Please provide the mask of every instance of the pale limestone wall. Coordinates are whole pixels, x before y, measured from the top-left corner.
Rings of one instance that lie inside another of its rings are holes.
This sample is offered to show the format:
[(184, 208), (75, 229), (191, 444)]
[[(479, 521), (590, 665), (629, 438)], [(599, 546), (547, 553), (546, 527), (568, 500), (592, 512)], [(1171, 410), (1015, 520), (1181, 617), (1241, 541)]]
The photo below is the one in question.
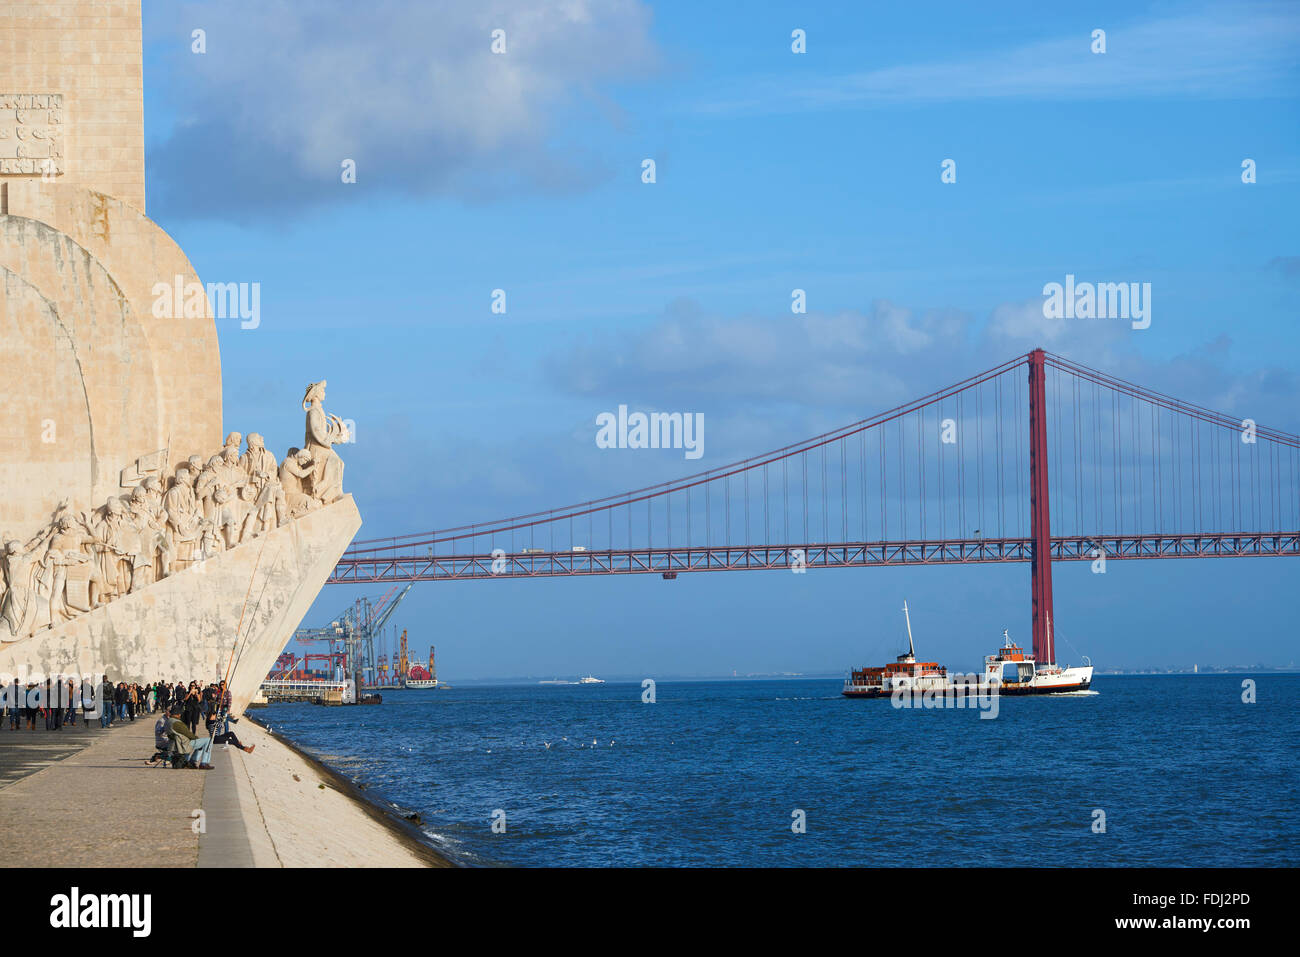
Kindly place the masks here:
[[(172, 466), (194, 453), (209, 456), (221, 448), (221, 374), (216, 329), (205, 300), (200, 316), (154, 315), (155, 285), (199, 282), (183, 252), (159, 227), (129, 204), (79, 187), (35, 181), (10, 188), (10, 216), (0, 216), (0, 275), (15, 273), (49, 303), (40, 323), (22, 323), (22, 334), (0, 336), (0, 407), (5, 408), (5, 425), (0, 431), (0, 534), (24, 538), (48, 521), (52, 509), (66, 496), (75, 511), (99, 506), (111, 495), (121, 494), (120, 473), (140, 456), (170, 447)], [(91, 481), (63, 485), (43, 468), (84, 454)], [(11, 329), (20, 328), (18, 316), (3, 316), (0, 323)], [(79, 442), (84, 432), (94, 437), (91, 447)], [(78, 361), (64, 361), (69, 349)]]
[[(19, 373), (0, 387), (8, 421), (0, 456), (0, 532), (26, 537), (64, 497), (79, 510), (121, 493), (119, 469), (145, 451), (160, 449), (160, 399), (154, 360), (138, 318), (102, 265), (66, 236), (32, 220), (0, 216), (0, 273), (28, 286), (45, 300), (42, 315), (23, 317), (5, 307), (0, 317), (0, 350), (5, 368)], [(51, 472), (52, 463), (77, 463), (81, 468), (73, 483), (65, 471)]]
[[(139, 210), (113, 197), (65, 184), (35, 181), (9, 185), (9, 215), (36, 219), (69, 236), (104, 265), (141, 320), (153, 357), (162, 404), (158, 435), (171, 437), (174, 463), (202, 449), (221, 447), (222, 382), (217, 330), (205, 299), (201, 316), (154, 317), (155, 284), (173, 283), (178, 275), (184, 284), (201, 282), (187, 256), (168, 234)], [(5, 262), (4, 248), (0, 248), (0, 262)]]
[[(155, 285), (199, 282), (188, 259), (166, 233), (145, 216), (142, 51), (139, 0), (0, 0), (0, 280), (11, 270), (48, 302), (46, 311), (35, 310), (37, 328), (0, 339), (0, 534), (26, 538), (48, 519), (51, 509), (66, 497), (75, 511), (98, 506), (110, 495), (123, 493), (118, 477), (137, 457), (170, 447), (172, 465), (190, 454), (212, 455), (221, 445), (221, 372), (216, 330), (206, 300), (200, 316), (154, 316)], [(21, 170), (35, 155), (52, 161), (46, 175)], [(20, 324), (17, 313), (0, 318), (11, 331)], [(58, 448), (47, 447), (51, 420)]]
[[(145, 208), (145, 177), (143, 131), (143, 86), (140, 0), (0, 0), (0, 94), (60, 94), (62, 107), (52, 123), (42, 116), (28, 117), (31, 130), (56, 129), (62, 155), (56, 176), (62, 181), (118, 197), (143, 212)], [(33, 174), (4, 174), (6, 153), (12, 153), (0, 138), (0, 183), (29, 177)], [(0, 110), (0, 132), (7, 121)], [(30, 140), (42, 152), (41, 139)]]
[(236, 713), (242, 711), (297, 628), (362, 522), (350, 494), (333, 505), (317, 510), (200, 564), (31, 637), (0, 646), (0, 675), (107, 673), (113, 681), (216, 680), (224, 676), (236, 645), (236, 632), (247, 594), (247, 609), (230, 685)]
[[(0, 368), (18, 373), (11, 386), (8, 374), (0, 376), (0, 431), (0, 537), (31, 534), (62, 496), (87, 505), (93, 501), (93, 456), (90, 412), (79, 359), (72, 339), (63, 328), (56, 305), (20, 275), (0, 267)], [(67, 384), (49, 397), (34, 389), (29, 392), (22, 374), (24, 357), (40, 355), (43, 381)], [(41, 421), (56, 414), (66, 423), (53, 444), (40, 441)]]

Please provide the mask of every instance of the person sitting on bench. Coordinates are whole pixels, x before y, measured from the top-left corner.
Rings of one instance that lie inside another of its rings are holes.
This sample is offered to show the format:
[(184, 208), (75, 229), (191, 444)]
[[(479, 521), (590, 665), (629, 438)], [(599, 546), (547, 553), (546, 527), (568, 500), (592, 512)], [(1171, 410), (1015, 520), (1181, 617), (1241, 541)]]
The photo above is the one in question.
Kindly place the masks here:
[(174, 705), (170, 713), (171, 719), (168, 730), (176, 742), (180, 754), (190, 756), (186, 766), (203, 770), (213, 769), (209, 761), (212, 744), (212, 737), (192, 731), (187, 723), (181, 719), (182, 708)]

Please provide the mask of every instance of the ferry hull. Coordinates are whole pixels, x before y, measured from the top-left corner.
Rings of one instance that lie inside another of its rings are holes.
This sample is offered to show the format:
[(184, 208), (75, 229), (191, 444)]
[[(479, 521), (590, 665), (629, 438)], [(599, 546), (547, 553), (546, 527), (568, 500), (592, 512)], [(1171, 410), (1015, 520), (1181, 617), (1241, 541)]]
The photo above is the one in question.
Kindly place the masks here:
[[(1069, 680), (1057, 683), (1005, 683), (998, 686), (996, 693), (1002, 696), (1027, 696), (1069, 693), (1089, 690), (1091, 685), (1091, 673), (1076, 680)], [(991, 693), (990, 687), (986, 685), (957, 684), (941, 688), (923, 689), (939, 695), (951, 693), (966, 695)], [(891, 697), (892, 691), (877, 688), (855, 687), (845, 687), (841, 695), (848, 698), (878, 699)], [(901, 689), (902, 693), (912, 694), (912, 689)]]

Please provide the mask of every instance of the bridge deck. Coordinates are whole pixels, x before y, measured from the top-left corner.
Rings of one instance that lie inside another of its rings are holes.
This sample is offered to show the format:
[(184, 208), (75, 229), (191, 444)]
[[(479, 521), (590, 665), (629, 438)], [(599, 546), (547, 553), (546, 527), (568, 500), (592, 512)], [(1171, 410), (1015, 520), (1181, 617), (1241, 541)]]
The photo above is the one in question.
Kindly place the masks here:
[[(403, 554), (356, 556), (346, 554), (327, 583), (432, 580), (494, 579), (630, 574), (673, 574), (689, 572), (979, 563), (1030, 562), (1032, 551), (1030, 538), (1006, 538), (740, 546), (689, 546), (633, 549), (425, 556)], [(1167, 535), (1056, 537), (1052, 538), (1053, 561), (1092, 561), (1102, 555), (1108, 560), (1267, 556), (1300, 556), (1300, 531), (1280, 533), (1232, 533)]]

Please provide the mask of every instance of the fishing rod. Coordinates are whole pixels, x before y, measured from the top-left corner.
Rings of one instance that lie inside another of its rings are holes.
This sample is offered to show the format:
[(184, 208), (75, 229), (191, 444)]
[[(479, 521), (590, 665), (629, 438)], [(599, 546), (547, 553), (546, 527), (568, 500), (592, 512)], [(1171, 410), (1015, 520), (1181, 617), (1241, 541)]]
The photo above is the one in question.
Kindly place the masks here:
[[(270, 535), (266, 534), (263, 538), (245, 596), (225, 675), (222, 682), (223, 690), (219, 701), (214, 728), (219, 727), (226, 720), (228, 713), (227, 699), (230, 695), (229, 681), (235, 661), (235, 653), (242, 643), (240, 637), (252, 587)], [(258, 602), (259, 607), (270, 577), (268, 572)]]
[(239, 634), (242, 629), (244, 619), (247, 608), (248, 599), (251, 594), (251, 589), (270, 534), (264, 536), (249, 582), (236, 631), (235, 643), (232, 647), (224, 680), (227, 684), (234, 658), (236, 648), (239, 642)]
[(243, 639), (238, 642), (238, 653), (228, 674), (227, 680), (236, 673), (241, 660), (243, 651), (247, 644), (247, 640), (251, 632), (253, 622), (260, 607), (271, 577), (269, 571), (253, 609), (253, 614), (247, 631), (245, 631)]

